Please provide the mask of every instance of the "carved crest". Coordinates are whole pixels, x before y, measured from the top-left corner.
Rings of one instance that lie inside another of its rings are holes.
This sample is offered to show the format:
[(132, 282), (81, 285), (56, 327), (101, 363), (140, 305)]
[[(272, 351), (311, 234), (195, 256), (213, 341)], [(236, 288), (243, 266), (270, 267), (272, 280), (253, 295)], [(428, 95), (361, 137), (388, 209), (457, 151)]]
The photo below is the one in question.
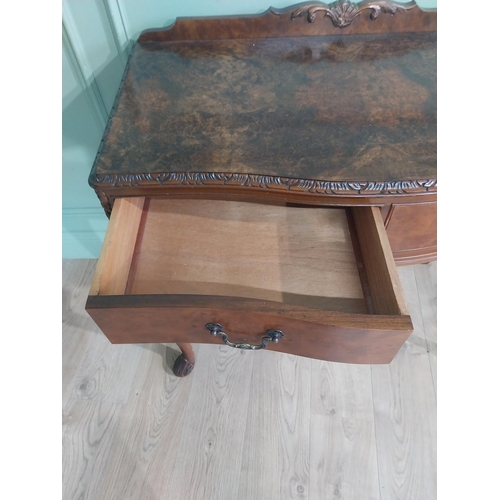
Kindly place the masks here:
[(417, 5), (414, 1), (405, 4), (386, 1), (370, 1), (357, 4), (347, 0), (338, 0), (329, 5), (320, 3), (305, 5), (293, 11), (291, 15), (291, 20), (307, 15), (307, 20), (312, 24), (316, 19), (317, 12), (324, 12), (324, 17), (330, 18), (334, 26), (340, 28), (344, 28), (350, 25), (356, 17), (360, 16), (363, 11), (370, 11), (370, 19), (376, 20), (380, 13), (387, 13), (393, 15), (399, 12), (404, 12), (409, 10)]

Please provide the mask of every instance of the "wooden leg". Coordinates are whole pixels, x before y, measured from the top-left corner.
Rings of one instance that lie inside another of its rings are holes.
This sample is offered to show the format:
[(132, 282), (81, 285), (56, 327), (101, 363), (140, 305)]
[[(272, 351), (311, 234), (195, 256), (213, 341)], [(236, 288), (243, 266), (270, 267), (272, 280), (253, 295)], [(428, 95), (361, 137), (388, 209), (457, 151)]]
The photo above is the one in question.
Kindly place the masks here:
[(177, 343), (177, 344), (181, 351), (181, 354), (177, 358), (174, 364), (173, 368), (173, 372), (176, 376), (180, 377), (184, 377), (190, 374), (194, 367), (195, 357), (193, 349), (191, 343)]

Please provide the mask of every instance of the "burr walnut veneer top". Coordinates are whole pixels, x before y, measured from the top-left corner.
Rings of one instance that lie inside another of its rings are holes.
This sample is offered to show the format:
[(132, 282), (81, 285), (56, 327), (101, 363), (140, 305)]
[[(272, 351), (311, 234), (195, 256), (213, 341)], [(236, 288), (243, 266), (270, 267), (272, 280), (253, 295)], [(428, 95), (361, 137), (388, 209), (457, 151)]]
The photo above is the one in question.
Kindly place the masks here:
[(137, 43), (133, 51), (91, 177), (91, 183), (99, 177), (144, 173), (203, 172), (264, 175), (316, 180), (383, 181), (411, 179), (434, 179), (436, 175), (436, 32), (209, 40)]

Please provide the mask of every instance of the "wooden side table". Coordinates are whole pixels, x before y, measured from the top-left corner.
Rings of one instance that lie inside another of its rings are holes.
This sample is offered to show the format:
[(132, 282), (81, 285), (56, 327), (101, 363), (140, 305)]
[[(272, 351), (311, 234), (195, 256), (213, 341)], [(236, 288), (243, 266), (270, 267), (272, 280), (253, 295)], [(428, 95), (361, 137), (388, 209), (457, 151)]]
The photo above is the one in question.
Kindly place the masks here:
[(111, 220), (85, 308), (112, 343), (177, 342), (182, 352), (175, 365), (176, 375), (187, 375), (195, 364), (191, 342), (224, 343), (240, 349), (269, 349), (326, 360), (356, 363), (389, 363), (413, 329), (394, 265), (429, 261), (436, 258), (436, 13), (420, 11), (414, 4), (336, 2), (329, 7), (318, 4), (256, 16), (178, 20), (171, 28), (143, 32), (133, 50), (89, 180)]

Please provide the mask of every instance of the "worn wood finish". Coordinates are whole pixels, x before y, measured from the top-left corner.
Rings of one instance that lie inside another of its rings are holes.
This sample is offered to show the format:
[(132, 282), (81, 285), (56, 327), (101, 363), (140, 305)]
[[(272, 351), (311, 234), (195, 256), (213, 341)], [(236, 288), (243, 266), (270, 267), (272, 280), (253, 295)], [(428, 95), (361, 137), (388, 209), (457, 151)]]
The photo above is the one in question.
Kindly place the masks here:
[[(297, 17), (297, 9), (299, 5), (323, 5), (319, 2), (306, 2), (286, 9), (270, 9), (266, 12), (257, 16), (230, 16), (214, 18), (178, 18), (174, 24), (164, 29), (157, 30), (153, 29), (144, 31), (139, 38), (140, 43), (150, 42), (184, 40), (224, 39), (233, 38), (259, 38), (272, 36), (281, 37), (311, 35), (350, 34), (383, 33), (416, 31), (435, 31), (437, 24), (436, 11), (422, 11), (411, 2), (404, 5), (413, 8), (404, 12), (398, 12), (395, 16), (380, 14), (376, 20), (369, 19), (371, 12), (366, 11), (349, 26), (342, 28), (333, 25), (332, 21), (322, 13), (318, 13), (314, 22), (310, 22), (307, 16)], [(372, 4), (393, 2), (365, 2), (360, 5), (368, 3)]]

